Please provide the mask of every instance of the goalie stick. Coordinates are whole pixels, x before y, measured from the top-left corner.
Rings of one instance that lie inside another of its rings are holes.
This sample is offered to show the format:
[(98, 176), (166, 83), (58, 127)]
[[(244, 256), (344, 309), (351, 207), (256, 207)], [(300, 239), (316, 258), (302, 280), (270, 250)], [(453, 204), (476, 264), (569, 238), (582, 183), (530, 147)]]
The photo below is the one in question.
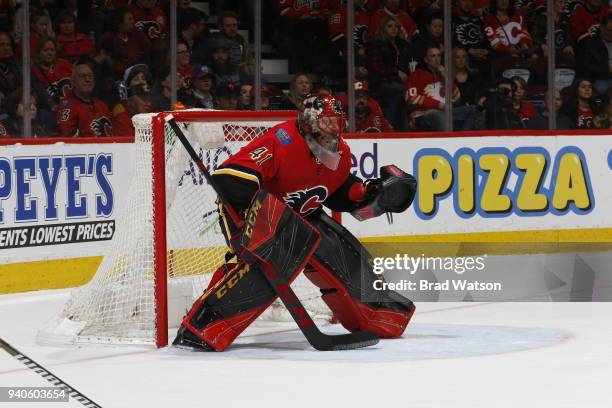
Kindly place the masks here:
[[(380, 337), (374, 332), (356, 332), (338, 335), (325, 334), (318, 328), (291, 287), (286, 278), (276, 271), (272, 271), (266, 268), (263, 274), (290, 313), (292, 317), (307, 340), (316, 350), (323, 351), (348, 350), (370, 346), (379, 343)], [(187, 139), (183, 131), (173, 117), (170, 113), (165, 119), (187, 151), (189, 155), (206, 179), (208, 183), (218, 195), (220, 200), (239, 227), (245, 223), (240, 219), (226, 199), (223, 193), (218, 187), (203, 163)]]
[(66, 391), (70, 397), (74, 398), (84, 406), (90, 408), (101, 408), (101, 406), (97, 404), (69, 385), (36, 362), (16, 349), (4, 340), (0, 338), (0, 348), (4, 349), (9, 354), (14, 357), (29, 369), (32, 370), (38, 374), (53, 385)]

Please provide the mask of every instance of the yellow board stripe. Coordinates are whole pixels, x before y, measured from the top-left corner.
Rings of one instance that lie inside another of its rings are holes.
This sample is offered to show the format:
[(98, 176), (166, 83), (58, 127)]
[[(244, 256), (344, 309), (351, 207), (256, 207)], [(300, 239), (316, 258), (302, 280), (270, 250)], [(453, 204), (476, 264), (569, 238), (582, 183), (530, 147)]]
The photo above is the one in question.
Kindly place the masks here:
[(230, 175), (241, 178), (256, 182), (259, 186), (259, 179), (254, 175), (244, 172), (229, 168), (225, 168), (221, 169), (218, 169), (213, 172), (213, 175)]
[(518, 231), (483, 232), (471, 233), (445, 234), (418, 235), (402, 236), (378, 237), (369, 237), (359, 238), (363, 242), (479, 242), (483, 243), (490, 242), (555, 242), (612, 243), (612, 228), (598, 228), (594, 229), (541, 230)]
[[(413, 255), (420, 255), (422, 250), (429, 256), (439, 255), (452, 256), (467, 256), (471, 254), (520, 254), (612, 250), (612, 228), (592, 229), (549, 230), (425, 235), (382, 237), (368, 237), (360, 239), (375, 256), (391, 256), (397, 253), (409, 252)], [(85, 284), (92, 278), (102, 260), (102, 256), (4, 264), (0, 265), (0, 294), (13, 293), (37, 290), (73, 287)], [(198, 250), (178, 250), (169, 254), (169, 258), (171, 273), (178, 276), (185, 273), (180, 265), (188, 263), (201, 255)], [(227, 248), (208, 248), (208, 255), (221, 265), (223, 256)], [(432, 243), (447, 243), (439, 246), (438, 253), (432, 253)], [(513, 245), (500, 245), (503, 243), (510, 243)]]

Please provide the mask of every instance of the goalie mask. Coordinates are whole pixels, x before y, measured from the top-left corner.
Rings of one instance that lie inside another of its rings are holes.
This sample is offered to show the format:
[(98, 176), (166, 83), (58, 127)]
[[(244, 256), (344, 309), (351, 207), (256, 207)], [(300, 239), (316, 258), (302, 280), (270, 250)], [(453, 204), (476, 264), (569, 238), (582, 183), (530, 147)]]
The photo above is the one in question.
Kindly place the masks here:
[(338, 150), (340, 135), (344, 130), (346, 125), (346, 116), (342, 110), (341, 105), (336, 99), (329, 95), (318, 94), (307, 97), (304, 101), (304, 109), (300, 112), (298, 120), (300, 130), (304, 136), (308, 146), (315, 157), (324, 165), (332, 170), (337, 170), (340, 159), (340, 154)]

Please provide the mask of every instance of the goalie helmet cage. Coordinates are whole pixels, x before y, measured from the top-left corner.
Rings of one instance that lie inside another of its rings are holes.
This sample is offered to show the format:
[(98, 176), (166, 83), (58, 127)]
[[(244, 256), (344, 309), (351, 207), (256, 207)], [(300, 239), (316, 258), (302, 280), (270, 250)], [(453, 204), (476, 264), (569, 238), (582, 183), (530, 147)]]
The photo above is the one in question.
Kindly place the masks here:
[[(168, 344), (168, 328), (177, 327), (195, 299), (203, 293), (213, 272), (224, 263), (227, 248), (219, 227), (215, 193), (205, 180), (166, 121), (170, 117), (187, 129), (186, 135), (208, 169), (212, 169), (244, 145), (278, 123), (296, 118), (295, 112), (269, 111), (214, 111), (189, 110), (136, 115), (133, 120), (136, 131), (130, 185), (124, 206), (117, 219), (115, 236), (96, 273), (89, 283), (73, 290), (60, 316), (52, 320), (37, 333), (37, 342), (44, 344), (154, 344), (161, 348)], [(331, 318), (331, 314), (320, 297), (320, 291), (301, 274), (291, 286), (313, 317)], [(278, 304), (266, 312), (268, 320), (290, 320), (289, 314)], [(211, 144), (220, 145), (211, 149)]]

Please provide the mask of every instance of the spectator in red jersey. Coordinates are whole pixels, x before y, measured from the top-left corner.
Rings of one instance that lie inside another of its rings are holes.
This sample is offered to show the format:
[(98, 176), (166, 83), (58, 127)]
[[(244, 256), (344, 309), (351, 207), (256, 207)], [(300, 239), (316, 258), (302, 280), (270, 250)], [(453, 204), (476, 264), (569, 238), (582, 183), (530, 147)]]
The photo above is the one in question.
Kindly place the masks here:
[(425, 30), (420, 32), (413, 39), (413, 47), (412, 45), (413, 55), (419, 63), (423, 62), (426, 48), (432, 45), (437, 46), (442, 52), (444, 48), (443, 43), (444, 22), (441, 13), (437, 12), (438, 13), (430, 13), (425, 16)]
[(378, 9), (372, 16), (369, 25), (369, 32), (374, 33), (378, 31), (381, 24), (384, 24), (383, 19), (390, 16), (394, 17), (399, 21), (402, 34), (402, 37), (410, 42), (412, 38), (418, 31), (417, 25), (409, 14), (400, 9), (400, 0), (382, 0), (382, 8)]
[(582, 40), (578, 49), (578, 62), (577, 67), (578, 75), (582, 76), (586, 76), (594, 80), (593, 85), (596, 92), (599, 96), (603, 96), (612, 85), (612, 15), (608, 15), (602, 19), (600, 28), (597, 33)]
[(589, 129), (594, 127), (593, 119), (598, 113), (597, 105), (594, 96), (592, 81), (590, 79), (582, 78), (577, 78), (571, 94), (566, 103), (564, 101), (563, 112), (569, 116), (573, 123), (573, 127), (577, 129)]
[(151, 43), (145, 35), (139, 30), (135, 28), (134, 21), (134, 17), (131, 11), (126, 8), (122, 8), (117, 11), (116, 32), (105, 33), (101, 41), (111, 39), (113, 52), (112, 57), (115, 67), (115, 77), (119, 77), (124, 72), (127, 67), (140, 63), (147, 62), (148, 54), (151, 49)]
[(68, 61), (62, 58), (58, 58), (56, 44), (53, 39), (48, 38), (40, 41), (36, 50), (33, 60), (32, 71), (38, 80), (42, 87), (46, 89), (49, 96), (55, 105), (67, 97), (71, 88), (71, 84), (70, 77), (74, 66)]
[(0, 105), (0, 134), (0, 138), (5, 138), (9, 137), (18, 138), (41, 138), (54, 136), (54, 122), (52, 114), (47, 111), (39, 110), (38, 107), (36, 94), (33, 93), (30, 98), (30, 109), (29, 118), (31, 122), (31, 134), (28, 135), (24, 134), (23, 124), (25, 111), (25, 106), (23, 96), (23, 90), (20, 88), (13, 91)]
[[(191, 51), (188, 44), (184, 41), (177, 41), (177, 46), (176, 50), (177, 54), (177, 72), (180, 73), (183, 78), (186, 88), (191, 89), (191, 80), (192, 72), (194, 69), (194, 65), (191, 64)], [(169, 66), (170, 61), (168, 61)]]
[(385, 116), (396, 130), (400, 131), (404, 129), (404, 83), (410, 70), (409, 65), (410, 52), (408, 43), (405, 38), (398, 19), (393, 16), (386, 16), (382, 19), (378, 30), (373, 38), (373, 42), (368, 46), (368, 71), (373, 96), (380, 104)]
[[(47, 11), (43, 9), (34, 9), (31, 14), (30, 19), (30, 55), (34, 55), (35, 52), (39, 44), (43, 39), (55, 37), (51, 24), (49, 16)], [(20, 39), (17, 48), (20, 54), (23, 46)], [(15, 38), (19, 38), (21, 33), (14, 32)]]
[(75, 15), (71, 11), (65, 10), (58, 15), (57, 20), (58, 34), (56, 39), (58, 46), (58, 52), (61, 57), (69, 61), (73, 64), (83, 59), (93, 53), (95, 49), (92, 39), (88, 36), (77, 31), (77, 23)]
[(493, 52), (492, 74), (494, 78), (499, 76), (502, 71), (514, 64), (528, 64), (525, 57), (533, 43), (532, 38), (527, 29), (526, 22), (521, 14), (515, 11), (513, 2), (510, 0), (491, 0), (490, 14), (484, 17), (485, 29), (485, 33), (488, 39)]
[[(392, 132), (395, 130), (384, 116), (379, 104), (373, 99), (369, 97), (369, 89), (367, 81), (355, 81), (354, 85), (355, 95), (355, 130), (359, 132), (371, 133)], [(338, 96), (337, 98), (346, 110), (348, 106), (348, 98), (345, 96)]]
[(165, 37), (167, 29), (167, 22), (166, 15), (163, 10), (156, 6), (157, 0), (135, 0), (131, 2), (130, 9), (134, 17), (135, 25), (151, 42), (154, 42)]
[(610, 15), (610, 7), (602, 4), (602, 0), (584, 0), (582, 4), (578, 4), (574, 9), (570, 18), (572, 33), (579, 44), (583, 39), (595, 34), (596, 34), (599, 24), (605, 16)]
[[(342, 0), (336, 0), (335, 5), (331, 8), (331, 12), (328, 23), (329, 38), (331, 43), (332, 63), (335, 76), (344, 77), (346, 69), (346, 58), (347, 42), (345, 33), (346, 31), (346, 18), (347, 13), (346, 2)], [(367, 75), (366, 62), (366, 55), (368, 36), (368, 28), (370, 17), (367, 0), (356, 0), (354, 3), (354, 18), (353, 43), (356, 67), (359, 74), (363, 75)]]
[(276, 0), (280, 16), (279, 23), (279, 29), (282, 45), (289, 52), (290, 72), (315, 72), (325, 73), (328, 63), (325, 59), (328, 55), (327, 51), (329, 46), (327, 30), (327, 21), (329, 10), (324, 2), (317, 0)]
[[(545, 108), (541, 115), (538, 115), (526, 122), (527, 128), (539, 130), (547, 130), (550, 113), (549, 104), (548, 106), (549, 91), (546, 91), (544, 99), (544, 104)], [(573, 124), (571, 119), (561, 111), (562, 101), (561, 93), (559, 91), (555, 91), (554, 99), (556, 124), (556, 129), (573, 129)]]
[(61, 102), (56, 114), (58, 130), (61, 136), (75, 136), (84, 137), (113, 136), (112, 121), (112, 116), (106, 104), (93, 96), (95, 81), (93, 72), (89, 66), (85, 64), (75, 66), (73, 70), (71, 78), (72, 86), (72, 92), (70, 96)]
[(526, 122), (536, 117), (538, 114), (537, 110), (534, 105), (530, 102), (523, 99), (525, 94), (526, 82), (523, 78), (518, 76), (515, 76), (510, 79), (515, 83), (515, 88), (513, 96), (513, 110), (514, 114), (518, 117), (524, 122)]
[(230, 64), (238, 68), (242, 75), (253, 75), (254, 71), (254, 60), (247, 40), (238, 32), (239, 24), (239, 19), (237, 14), (232, 11), (225, 11), (218, 16), (219, 22), (219, 32), (213, 34), (211, 41), (218, 39), (224, 40), (228, 46), (229, 58)]
[(137, 114), (147, 113), (151, 112), (151, 102), (149, 90), (140, 84), (129, 88), (128, 91), (128, 97), (126, 101), (120, 105), (123, 109), (115, 109), (113, 113), (113, 118), (112, 122), (114, 135), (119, 136), (135, 136), (135, 129), (132, 122), (132, 117)]
[(311, 80), (307, 74), (303, 73), (298, 73), (292, 78), (289, 89), (288, 97), (281, 102), (279, 109), (282, 110), (297, 110), (299, 111), (303, 109), (303, 102), (313, 89), (313, 85)]
[(482, 19), (479, 14), (475, 11), (472, 0), (455, 0), (451, 24), (452, 24), (451, 31), (453, 47), (460, 46), (466, 49), (469, 56), (469, 66), (473, 69), (488, 77), (490, 73), (489, 65), (490, 50), (490, 46), (484, 31), (484, 24)]
[[(440, 131), (444, 129), (444, 117), (443, 112), (445, 105), (444, 80), (444, 68), (441, 63), (441, 52), (439, 48), (435, 46), (431, 46), (426, 49), (424, 61), (417, 70), (409, 76), (405, 83), (406, 99), (410, 112), (410, 116), (418, 130), (427, 131)], [(456, 102), (460, 97), (460, 93), (456, 85), (453, 82), (452, 91), (452, 103)]]

